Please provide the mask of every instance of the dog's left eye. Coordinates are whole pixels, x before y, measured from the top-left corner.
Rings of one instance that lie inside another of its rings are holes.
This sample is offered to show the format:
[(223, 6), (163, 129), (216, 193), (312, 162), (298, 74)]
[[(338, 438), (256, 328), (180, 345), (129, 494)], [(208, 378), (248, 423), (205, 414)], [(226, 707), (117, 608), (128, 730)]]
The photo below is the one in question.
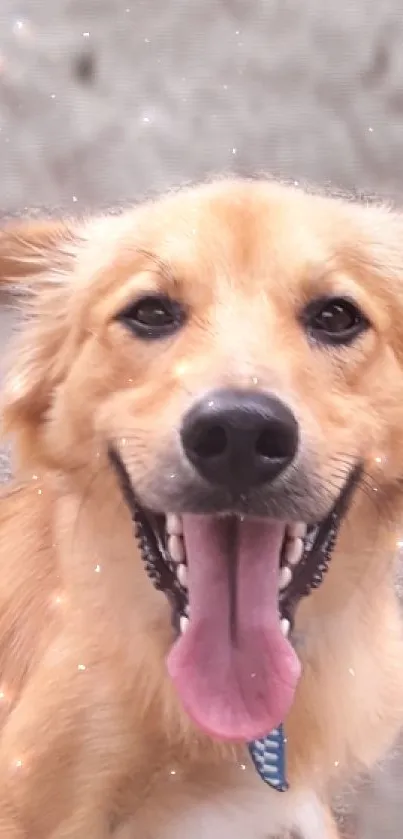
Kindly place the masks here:
[(354, 340), (358, 335), (369, 327), (369, 321), (352, 300), (339, 297), (325, 299), (317, 300), (309, 304), (305, 310), (302, 318), (305, 328), (315, 340), (322, 343), (335, 345), (348, 344)]
[(139, 337), (146, 339), (156, 339), (168, 336), (176, 331), (183, 325), (185, 318), (185, 311), (178, 302), (162, 295), (146, 295), (127, 307), (119, 314), (117, 319), (125, 324)]

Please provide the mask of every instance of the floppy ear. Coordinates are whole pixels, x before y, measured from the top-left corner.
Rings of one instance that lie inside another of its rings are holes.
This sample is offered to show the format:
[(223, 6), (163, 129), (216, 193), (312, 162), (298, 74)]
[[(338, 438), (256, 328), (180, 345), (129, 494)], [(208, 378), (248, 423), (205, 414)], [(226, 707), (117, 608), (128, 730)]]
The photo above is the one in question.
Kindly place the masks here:
[(0, 229), (0, 282), (1, 286), (19, 295), (24, 293), (24, 286), (29, 285), (33, 277), (40, 275), (51, 267), (58, 268), (67, 267), (69, 261), (68, 244), (74, 241), (73, 225), (60, 220), (53, 220), (42, 219), (31, 221), (10, 223)]
[(69, 316), (69, 302), (79, 237), (73, 225), (62, 221), (42, 220), (10, 225), (0, 230), (0, 290), (10, 291), (11, 297), (24, 298), (21, 310), (22, 322), (11, 359), (1, 398), (3, 428), (5, 432), (16, 433), (25, 454), (39, 445), (38, 433), (51, 402), (51, 395), (66, 370)]

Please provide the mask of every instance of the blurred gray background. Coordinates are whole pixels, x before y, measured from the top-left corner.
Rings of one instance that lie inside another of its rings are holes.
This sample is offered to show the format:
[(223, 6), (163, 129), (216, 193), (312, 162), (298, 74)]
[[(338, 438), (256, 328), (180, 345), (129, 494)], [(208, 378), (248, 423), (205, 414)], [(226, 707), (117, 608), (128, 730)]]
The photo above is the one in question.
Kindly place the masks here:
[(71, 206), (115, 202), (226, 168), (248, 173), (263, 169), (289, 177), (331, 182), (339, 187), (362, 189), (399, 197), (402, 188), (403, 102), (403, 2), (397, 0), (208, 0), (0, 0), (0, 103), (1, 205), (8, 210), (34, 204)]
[[(0, 215), (56, 207), (69, 212), (115, 205), (167, 187), (225, 170), (248, 174), (264, 171), (284, 177), (386, 196), (399, 201), (403, 193), (403, 0), (228, 0), (0, 0)], [(400, 801), (403, 784), (399, 758), (392, 757), (364, 789), (350, 826), (360, 839), (400, 839), (403, 805)], [(5, 345), (13, 319), (4, 309), (0, 316), (0, 335)]]

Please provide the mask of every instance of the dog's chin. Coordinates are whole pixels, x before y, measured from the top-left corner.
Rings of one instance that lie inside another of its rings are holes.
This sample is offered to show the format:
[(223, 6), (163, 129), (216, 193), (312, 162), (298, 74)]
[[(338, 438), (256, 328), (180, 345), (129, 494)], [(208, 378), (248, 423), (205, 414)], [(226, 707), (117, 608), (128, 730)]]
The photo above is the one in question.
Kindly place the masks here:
[(185, 709), (197, 725), (211, 736), (222, 740), (247, 741), (262, 737), (283, 722), (291, 707), (301, 667), (291, 643), (294, 614), (299, 601), (319, 586), (330, 562), (340, 527), (360, 478), (361, 466), (355, 465), (329, 511), (315, 522), (295, 519), (295, 505), (289, 505), (294, 514), (271, 515), (245, 498), (240, 509), (236, 504), (209, 508), (188, 501), (181, 511), (153, 512), (139, 500), (123, 461), (115, 450), (110, 450), (109, 457), (135, 524), (135, 532), (148, 577), (170, 599), (176, 639), (168, 659), (168, 669)]

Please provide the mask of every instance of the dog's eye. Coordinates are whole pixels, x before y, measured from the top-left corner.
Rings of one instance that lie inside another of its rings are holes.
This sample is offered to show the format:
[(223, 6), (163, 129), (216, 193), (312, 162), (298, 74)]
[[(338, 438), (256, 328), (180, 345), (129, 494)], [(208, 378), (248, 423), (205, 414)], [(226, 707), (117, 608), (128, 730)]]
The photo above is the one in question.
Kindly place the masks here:
[(327, 344), (350, 344), (358, 335), (369, 327), (369, 322), (365, 316), (351, 300), (339, 297), (338, 298), (324, 299), (310, 303), (303, 314), (303, 322), (306, 329), (315, 340)]
[(163, 295), (146, 295), (127, 307), (119, 314), (117, 319), (124, 323), (139, 337), (147, 339), (156, 339), (168, 336), (175, 332), (185, 321), (185, 312), (179, 303)]

